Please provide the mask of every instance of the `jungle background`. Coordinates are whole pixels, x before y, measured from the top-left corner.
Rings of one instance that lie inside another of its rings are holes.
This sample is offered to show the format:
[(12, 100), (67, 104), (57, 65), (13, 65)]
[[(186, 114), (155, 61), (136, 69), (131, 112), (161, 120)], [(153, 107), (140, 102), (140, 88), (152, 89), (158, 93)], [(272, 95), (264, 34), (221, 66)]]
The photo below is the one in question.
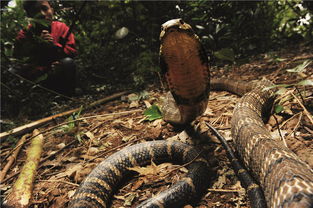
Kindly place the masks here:
[[(274, 50), (289, 45), (302, 43), (308, 45), (312, 44), (312, 2), (308, 1), (172, 1), (89, 1), (80, 15), (76, 16), (83, 1), (52, 1), (55, 12), (55, 18), (70, 25), (76, 20), (73, 30), (76, 38), (79, 54), (76, 60), (78, 67), (78, 86), (84, 94), (92, 94), (96, 93), (104, 95), (123, 89), (144, 89), (148, 84), (159, 83), (157, 74), (159, 70), (158, 59), (160, 25), (167, 20), (180, 17), (193, 26), (196, 33), (200, 37), (210, 59), (210, 65), (215, 66), (247, 63), (252, 56), (266, 52), (275, 59)], [(1, 114), (4, 119), (20, 118), (12, 122), (1, 122), (2, 128), (7, 129), (12, 127), (24, 119), (33, 119), (51, 113), (50, 109), (54, 102), (55, 95), (39, 89), (35, 85), (24, 81), (8, 72), (9, 68), (24, 61), (15, 59), (13, 55), (14, 44), (17, 32), (28, 25), (30, 19), (25, 17), (25, 13), (21, 6), (21, 1), (17, 0), (14, 8), (6, 7), (7, 1), (1, 1), (1, 95)], [(41, 99), (43, 95), (46, 99)]]
[[(143, 140), (175, 136), (173, 128), (158, 120), (147, 123), (142, 112), (157, 100), (163, 91), (158, 60), (160, 43), (159, 36), (161, 24), (172, 18), (181, 18), (191, 25), (203, 44), (209, 58), (211, 75), (218, 77), (226, 76), (246, 80), (253, 80), (266, 76), (286, 88), (299, 87), (306, 95), (302, 101), (310, 116), (313, 110), (312, 93), (313, 19), (313, 2), (300, 0), (254, 1), (88, 1), (79, 16), (77, 14), (84, 1), (51, 1), (55, 11), (55, 18), (70, 25), (74, 22), (73, 32), (76, 38), (79, 54), (75, 59), (77, 66), (77, 93), (75, 97), (69, 98), (47, 91), (39, 87), (40, 82), (32, 83), (11, 73), (9, 69), (26, 61), (13, 58), (14, 42), (19, 30), (26, 27), (32, 20), (26, 17), (20, 1), (1, 1), (1, 133), (40, 118), (63, 112), (123, 90), (131, 90), (135, 92), (119, 100), (87, 112), (84, 116), (90, 116), (128, 110), (134, 111), (130, 116), (117, 115), (105, 120), (97, 119), (64, 125), (57, 131), (48, 136), (44, 147), (46, 157), (54, 152), (71, 147), (71, 151), (52, 156), (53, 160), (41, 163), (32, 206), (47, 207), (62, 207), (67, 203), (77, 185), (98, 162), (121, 147)], [(238, 187), (234, 174), (230, 169), (224, 152), (215, 145), (208, 147), (220, 161), (218, 171), (221, 175), (218, 181), (217, 189), (235, 188), (235, 191), (222, 191), (217, 194), (207, 194), (198, 207), (249, 207), (247, 200)], [(149, 186), (148, 180), (156, 180), (152, 191), (143, 191), (139, 202), (148, 195), (157, 193), (159, 187), (173, 183), (169, 178), (176, 178), (175, 168), (161, 167), (157, 166), (157, 170), (170, 169), (170, 174), (159, 176), (163, 179), (148, 178), (140, 179), (131, 186), (124, 187), (115, 197), (114, 207), (131, 207), (138, 202), (138, 193), (133, 196), (133, 190)], [(226, 93), (216, 94), (211, 95), (212, 110), (205, 115), (214, 116), (223, 115), (216, 120), (227, 135), (232, 108), (238, 98)], [(312, 152), (312, 138), (313, 126), (306, 116), (285, 126), (287, 131), (296, 132), (294, 126), (303, 131), (296, 136), (303, 138), (302, 146), (297, 143), (296, 151), (302, 152), (307, 159)], [(287, 120), (298, 114), (303, 109), (291, 101), (287, 104), (276, 106), (277, 113)], [(1, 188), (1, 199), (7, 194), (24, 159), (19, 159)], [(20, 137), (10, 137), (1, 144), (2, 164)], [(60, 123), (65, 120), (56, 120), (49, 127)], [(313, 160), (304, 159), (313, 167)], [(293, 133), (288, 132), (288, 136), (293, 137)], [(72, 144), (74, 139), (80, 144)], [(51, 183), (57, 184), (52, 188)]]

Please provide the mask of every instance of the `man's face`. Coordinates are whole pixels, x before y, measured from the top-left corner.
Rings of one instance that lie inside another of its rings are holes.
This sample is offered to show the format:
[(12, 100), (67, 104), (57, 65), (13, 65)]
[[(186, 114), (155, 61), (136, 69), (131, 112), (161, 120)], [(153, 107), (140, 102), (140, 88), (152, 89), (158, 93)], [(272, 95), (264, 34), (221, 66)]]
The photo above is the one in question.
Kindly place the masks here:
[(50, 5), (48, 1), (37, 1), (37, 2), (34, 7), (31, 11), (31, 15), (32, 17), (43, 18), (50, 22), (52, 21), (53, 17), (53, 9)]

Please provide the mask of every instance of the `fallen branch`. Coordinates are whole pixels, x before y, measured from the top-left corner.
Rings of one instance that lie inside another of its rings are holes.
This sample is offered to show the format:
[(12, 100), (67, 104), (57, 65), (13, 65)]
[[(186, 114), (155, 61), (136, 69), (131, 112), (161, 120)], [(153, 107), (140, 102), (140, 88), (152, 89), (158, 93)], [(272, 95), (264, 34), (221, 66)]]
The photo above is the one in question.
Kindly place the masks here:
[[(62, 151), (78, 141), (79, 140), (75, 140), (66, 145), (62, 148), (52, 154), (49, 155), (44, 158), (39, 162), (39, 166), (38, 169), (42, 167), (43, 163), (52, 157), (53, 157), (58, 154)], [(6, 182), (20, 173), (20, 171), (17, 171), (17, 172), (13, 174), (7, 178), (2, 181), (2, 183), (5, 183)]]
[(292, 95), (299, 104), (303, 109), (304, 113), (308, 118), (313, 125), (313, 118), (311, 114), (310, 113), (306, 108), (301, 102), (294, 94), (294, 93), (291, 92)]
[(29, 135), (24, 135), (19, 141), (16, 146), (15, 150), (14, 151), (8, 159), (7, 159), (8, 161), (4, 168), (3, 169), (0, 173), (0, 183), (2, 183), (2, 182), (5, 177), (7, 172), (15, 161), (16, 161), (17, 155), (19, 154), (20, 150), (24, 143), (25, 143), (26, 139)]
[(242, 193), (246, 191), (243, 189), (236, 190), (228, 189), (207, 189), (208, 192), (218, 192), (233, 193)]
[[(43, 146), (43, 142), (44, 138), (42, 134), (40, 134), (33, 138), (27, 152), (27, 156), (26, 161), (24, 165), (18, 178), (14, 184), (12, 190), (8, 195), (4, 203), (5, 207), (9, 207), (22, 208), (29, 206), (32, 194), (33, 187), (33, 183), (35, 179), (36, 172), (41, 155)], [(36, 128), (33, 132), (33, 134), (38, 134), (39, 132)]]
[[(37, 134), (31, 136), (29, 139), (31, 139), (39, 135), (39, 134), (43, 134), (61, 126), (72, 122), (82, 120), (99, 117), (106, 116), (115, 115), (119, 115), (131, 113), (143, 111), (138, 109), (136, 110), (126, 111), (113, 113), (98, 115), (90, 116), (86, 117), (82, 117), (71, 121), (64, 122), (52, 127), (42, 131)], [(64, 149), (78, 141), (79, 140), (74, 140), (68, 144), (63, 148), (59, 150), (53, 154), (46, 157), (41, 160), (40, 163), (41, 164), (47, 160), (51, 157), (57, 154), (63, 150)], [(3, 180), (2, 183), (4, 183), (11, 179), (20, 173), (20, 171), (17, 171), (17, 172), (11, 175)], [(143, 138), (140, 138), (136, 140), (133, 140), (122, 145), (126, 145), (132, 142), (138, 141), (142, 139)], [(116, 149), (112, 149), (108, 152), (115, 150)], [(120, 148), (120, 145), (119, 147), (116, 148)], [(40, 164), (39, 169), (41, 166)]]
[[(66, 116), (71, 114), (80, 110), (80, 108), (76, 108), (71, 110), (61, 113), (51, 116), (32, 122), (5, 132), (1, 133), (0, 136), (0, 142), (2, 142), (1, 140), (8, 137), (9, 136), (17, 136), (23, 134), (24, 134), (55, 119), (59, 117)], [(101, 104), (118, 98), (125, 94), (129, 93), (129, 91), (125, 91), (123, 92), (117, 93), (99, 100), (92, 103), (83, 107), (83, 110), (86, 110)]]

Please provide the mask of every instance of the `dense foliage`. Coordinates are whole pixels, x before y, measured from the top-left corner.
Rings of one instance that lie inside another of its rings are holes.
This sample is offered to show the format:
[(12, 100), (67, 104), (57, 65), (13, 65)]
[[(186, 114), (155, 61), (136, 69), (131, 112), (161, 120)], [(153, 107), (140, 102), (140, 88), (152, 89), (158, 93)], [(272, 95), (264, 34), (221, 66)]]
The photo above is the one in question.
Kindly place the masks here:
[[(80, 87), (86, 90), (94, 89), (107, 92), (113, 91), (125, 86), (142, 87), (154, 80), (158, 80), (158, 54), (160, 25), (170, 19), (180, 17), (193, 26), (194, 30), (200, 37), (206, 48), (212, 64), (240, 63), (248, 57), (252, 55), (267, 51), (290, 42), (301, 41), (312, 44), (313, 31), (312, 16), (312, 2), (304, 2), (300, 0), (286, 1), (205, 1), (88, 1), (82, 12), (78, 18), (73, 29), (78, 45), (79, 55), (76, 59), (79, 67), (79, 73)], [(20, 0), (16, 0), (17, 5), (13, 8), (5, 7), (1, 9), (1, 44), (2, 106), (9, 108), (14, 103), (18, 103), (22, 100), (29, 101), (29, 95), (35, 87), (24, 82), (22, 84), (19, 79), (8, 72), (9, 68), (20, 61), (12, 58), (15, 36), (19, 30), (27, 26), (28, 21), (22, 8)], [(70, 25), (76, 19), (76, 15), (83, 2), (79, 1), (53, 1), (56, 18)]]

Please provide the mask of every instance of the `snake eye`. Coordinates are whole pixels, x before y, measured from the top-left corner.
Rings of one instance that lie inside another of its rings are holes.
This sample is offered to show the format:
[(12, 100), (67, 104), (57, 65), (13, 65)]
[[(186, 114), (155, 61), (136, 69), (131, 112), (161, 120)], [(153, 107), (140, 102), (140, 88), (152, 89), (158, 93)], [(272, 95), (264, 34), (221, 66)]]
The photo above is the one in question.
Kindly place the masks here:
[(179, 20), (180, 24), (184, 24), (184, 21), (181, 19)]

